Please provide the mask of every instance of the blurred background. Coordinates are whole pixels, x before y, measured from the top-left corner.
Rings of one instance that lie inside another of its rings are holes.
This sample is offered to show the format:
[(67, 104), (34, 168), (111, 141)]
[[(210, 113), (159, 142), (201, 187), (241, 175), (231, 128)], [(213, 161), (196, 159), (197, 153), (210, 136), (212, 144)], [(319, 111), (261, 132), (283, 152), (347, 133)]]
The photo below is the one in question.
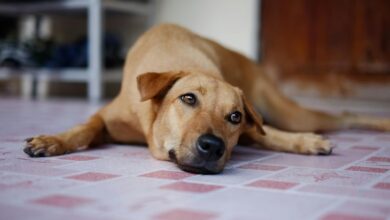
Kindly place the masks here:
[(61, 97), (78, 98), (95, 102), (115, 96), (119, 90), (123, 63), (128, 50), (145, 30), (158, 23), (176, 23), (217, 41), (229, 48), (239, 51), (259, 63), (288, 96), (361, 99), (385, 102), (390, 101), (390, 1), (386, 0), (219, 0), (64, 0), (0, 0), (0, 96), (42, 100)]

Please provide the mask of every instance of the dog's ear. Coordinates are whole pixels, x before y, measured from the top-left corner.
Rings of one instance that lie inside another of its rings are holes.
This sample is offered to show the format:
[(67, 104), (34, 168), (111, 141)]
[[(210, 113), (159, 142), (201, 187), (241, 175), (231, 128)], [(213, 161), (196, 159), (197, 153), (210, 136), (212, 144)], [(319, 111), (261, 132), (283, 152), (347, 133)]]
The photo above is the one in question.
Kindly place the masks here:
[(263, 121), (261, 116), (256, 111), (253, 106), (246, 98), (243, 94), (241, 96), (243, 101), (245, 114), (246, 118), (246, 122), (251, 126), (255, 126), (256, 130), (261, 134), (264, 135), (266, 134), (262, 127), (263, 125)]
[(173, 85), (176, 81), (185, 75), (187, 75), (183, 72), (169, 72), (161, 73), (149, 72), (138, 76), (137, 79), (137, 86), (141, 97), (141, 101), (145, 101), (151, 99), (163, 97)]

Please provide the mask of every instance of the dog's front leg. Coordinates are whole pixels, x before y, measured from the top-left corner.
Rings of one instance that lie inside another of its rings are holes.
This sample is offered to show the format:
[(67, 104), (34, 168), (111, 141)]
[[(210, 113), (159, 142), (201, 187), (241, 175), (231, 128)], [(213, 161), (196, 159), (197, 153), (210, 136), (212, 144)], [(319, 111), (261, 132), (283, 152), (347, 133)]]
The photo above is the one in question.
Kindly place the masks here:
[(72, 128), (65, 132), (54, 135), (42, 135), (26, 139), (26, 145), (24, 149), (25, 153), (32, 157), (36, 157), (49, 156), (59, 155), (75, 151), (80, 149), (84, 149), (89, 147), (93, 143), (97, 141), (101, 138), (104, 128), (104, 124), (103, 120), (99, 114), (95, 114), (84, 124), (79, 125)]
[(266, 135), (262, 135), (253, 130), (250, 130), (244, 134), (249, 137), (252, 141), (255, 141), (257, 146), (272, 150), (287, 152), (303, 154), (315, 154), (326, 155), (331, 154), (332, 148), (330, 142), (326, 140), (320, 135), (312, 133), (305, 133), (285, 132), (269, 126), (263, 126)]

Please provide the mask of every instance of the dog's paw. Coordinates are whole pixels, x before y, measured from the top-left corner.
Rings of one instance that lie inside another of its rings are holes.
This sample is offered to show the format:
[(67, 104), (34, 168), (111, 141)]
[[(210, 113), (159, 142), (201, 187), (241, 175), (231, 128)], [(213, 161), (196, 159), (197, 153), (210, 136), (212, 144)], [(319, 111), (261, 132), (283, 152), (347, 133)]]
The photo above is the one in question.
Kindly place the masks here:
[(65, 145), (59, 138), (54, 136), (49, 136), (42, 135), (34, 137), (25, 139), (26, 142), (25, 147), (23, 151), (27, 154), (32, 157), (41, 157), (59, 155), (65, 154), (67, 151), (67, 149)]
[(296, 149), (297, 149), (299, 153), (307, 154), (320, 155), (330, 155), (332, 152), (333, 147), (330, 142), (330, 141), (325, 139), (323, 136), (314, 134), (312, 133), (305, 133), (303, 134), (298, 134), (297, 140), (295, 144), (296, 144)]
[(377, 122), (378, 126), (377, 124), (378, 131), (379, 130), (387, 132), (390, 132), (390, 119), (384, 119)]

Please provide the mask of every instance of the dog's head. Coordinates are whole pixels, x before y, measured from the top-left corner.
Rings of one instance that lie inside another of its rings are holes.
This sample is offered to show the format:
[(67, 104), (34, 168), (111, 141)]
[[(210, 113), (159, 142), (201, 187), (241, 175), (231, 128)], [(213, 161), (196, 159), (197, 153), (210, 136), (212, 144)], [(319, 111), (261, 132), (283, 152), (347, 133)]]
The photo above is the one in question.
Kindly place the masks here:
[(256, 128), (259, 133), (265, 133), (262, 129), (262, 119), (255, 111), (252, 106), (245, 98), (241, 90), (217, 78), (203, 74), (199, 74), (179, 72), (170, 72), (166, 73), (147, 73), (140, 75), (137, 79), (138, 87), (142, 101), (151, 100), (155, 113), (155, 119), (153, 124), (151, 138), (155, 146), (156, 153), (163, 155), (177, 163), (180, 168), (189, 172), (204, 173), (217, 173), (222, 171), (232, 152), (233, 147), (237, 144), (239, 136), (247, 129)]

